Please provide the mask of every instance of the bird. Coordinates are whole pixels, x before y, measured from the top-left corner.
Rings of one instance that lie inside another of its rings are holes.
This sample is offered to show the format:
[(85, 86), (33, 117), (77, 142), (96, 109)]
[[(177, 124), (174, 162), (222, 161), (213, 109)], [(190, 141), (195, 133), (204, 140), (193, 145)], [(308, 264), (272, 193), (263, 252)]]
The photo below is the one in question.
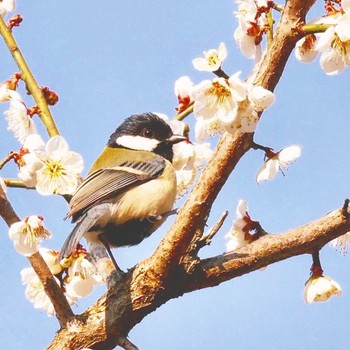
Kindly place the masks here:
[(65, 218), (71, 218), (75, 226), (66, 239), (59, 254), (59, 261), (70, 256), (83, 236), (90, 243), (103, 245), (107, 251), (116, 268), (118, 267), (111, 251), (111, 247), (117, 247), (137, 245), (144, 239), (152, 234), (166, 219), (172, 210), (176, 197), (176, 175), (172, 164), (173, 158), (173, 145), (180, 142), (189, 141), (187, 137), (173, 133), (168, 123), (157, 115), (153, 113), (133, 114), (124, 120), (111, 135), (107, 144), (92, 166), (87, 176), (74, 193), (69, 203), (69, 210)]

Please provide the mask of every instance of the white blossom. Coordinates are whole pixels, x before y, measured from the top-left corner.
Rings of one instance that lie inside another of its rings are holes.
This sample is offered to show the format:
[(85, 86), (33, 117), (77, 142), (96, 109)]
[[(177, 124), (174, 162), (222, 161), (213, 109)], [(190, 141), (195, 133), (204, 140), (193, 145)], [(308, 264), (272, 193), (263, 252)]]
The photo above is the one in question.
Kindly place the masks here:
[(177, 112), (179, 113), (186, 109), (189, 105), (189, 104), (193, 102), (192, 93), (193, 83), (191, 79), (187, 76), (183, 76), (181, 77), (175, 81), (174, 91), (179, 103), (178, 107), (176, 107)]
[(9, 235), (10, 239), (14, 242), (14, 246), (17, 252), (25, 256), (29, 256), (37, 252), (39, 248), (39, 239), (41, 238), (45, 239), (51, 237), (51, 233), (43, 227), (43, 218), (37, 215), (33, 215), (11, 225), (9, 231)]
[(233, 224), (229, 232), (225, 235), (226, 241), (227, 239), (226, 246), (226, 251), (232, 251), (244, 246), (248, 244), (253, 240), (251, 235), (249, 233), (249, 222), (252, 222), (248, 213), (248, 205), (245, 200), (241, 199), (238, 203), (236, 210), (236, 218), (233, 222)]
[(83, 159), (79, 154), (69, 150), (68, 144), (62, 136), (53, 136), (47, 143), (45, 147), (45, 151), (39, 151), (35, 152), (36, 155), (44, 165), (36, 172), (37, 176), (37, 181), (36, 188), (39, 193), (45, 195), (54, 194), (73, 194), (79, 183), (79, 175), (83, 168)]
[(329, 300), (331, 296), (335, 295), (338, 296), (342, 294), (342, 290), (339, 284), (329, 277), (320, 275), (322, 276), (311, 276), (308, 280), (305, 285), (304, 292), (304, 299), (306, 303), (319, 302), (325, 302)]
[[(212, 151), (209, 143), (202, 143), (194, 144), (190, 142), (182, 142), (174, 145), (173, 150), (174, 154), (172, 163), (176, 173), (177, 183), (177, 195), (181, 196), (185, 194), (189, 187), (193, 182), (197, 173), (206, 163), (212, 155)], [(166, 115), (159, 113), (155, 113), (169, 124), (174, 134), (184, 135), (187, 125), (183, 121), (175, 120), (169, 120)]]
[(336, 26), (330, 26), (320, 37), (315, 49), (321, 53), (320, 62), (321, 67), (326, 74), (331, 75), (337, 74), (343, 71), (345, 67), (350, 65), (350, 9), (346, 8), (347, 4), (343, 1), (342, 3), (347, 11), (342, 15), (336, 17)]
[(329, 242), (330, 246), (336, 249), (339, 249), (341, 253), (346, 254), (348, 249), (348, 245), (350, 242), (350, 232), (348, 232), (336, 238)]
[(223, 61), (227, 58), (227, 50), (224, 42), (221, 42), (218, 49), (212, 49), (206, 52), (203, 52), (204, 57), (200, 57), (193, 59), (192, 63), (195, 69), (202, 71), (214, 72), (218, 70), (221, 66)]
[(39, 134), (32, 134), (27, 137), (22, 147), (21, 151), (22, 155), (18, 161), (19, 169), (18, 177), (24, 182), (27, 187), (35, 187), (37, 183), (37, 171), (43, 167), (43, 163), (37, 156), (35, 152), (46, 147), (44, 142)]
[(73, 299), (79, 299), (88, 295), (92, 292), (94, 285), (101, 284), (103, 281), (101, 276), (97, 272), (95, 266), (86, 259), (85, 259), (83, 255), (79, 255), (76, 259), (74, 259), (71, 265), (68, 269), (68, 277), (65, 281), (65, 289), (67, 294)]
[(9, 88), (7, 82), (0, 84), (0, 102), (5, 102), (10, 100), (13, 99), (21, 100), (21, 98), (20, 94), (16, 91)]
[(173, 146), (174, 154), (173, 165), (176, 172), (177, 182), (177, 192), (178, 196), (184, 195), (191, 184), (192, 184), (197, 173), (207, 161), (208, 161), (212, 154), (209, 143), (195, 144), (182, 142), (177, 144)]
[(14, 0), (2, 0), (0, 3), (0, 16), (5, 17), (9, 12), (13, 12), (15, 10), (16, 6), (16, 1)]
[(251, 0), (239, 0), (241, 1), (236, 1), (238, 5), (238, 11), (234, 13), (239, 22), (239, 25), (234, 33), (234, 38), (244, 56), (249, 59), (254, 59), (257, 63), (261, 58), (262, 54), (261, 45), (263, 30), (267, 23), (266, 17), (264, 11), (257, 11), (259, 9), (267, 8), (267, 2), (262, 0), (257, 1)]
[(258, 120), (258, 116), (257, 112), (267, 108), (274, 102), (275, 98), (274, 94), (260, 86), (255, 86), (251, 84), (242, 82), (239, 78), (240, 71), (227, 79), (221, 78), (217, 78), (212, 81), (206, 80), (202, 82), (193, 88), (194, 108), (194, 112), (196, 119), (196, 124), (195, 129), (196, 139), (200, 142), (218, 133), (222, 133), (225, 130), (233, 134), (238, 131), (243, 133), (255, 131)]
[(311, 35), (307, 35), (301, 39), (296, 43), (295, 50), (295, 57), (300, 61), (307, 63), (314, 61), (317, 56), (318, 52), (316, 49), (317, 37), (313, 34), (309, 34)]
[(19, 95), (13, 95), (13, 93), (17, 93), (13, 91), (10, 101), (10, 106), (8, 110), (4, 112), (6, 119), (8, 123), (8, 130), (12, 131), (16, 139), (22, 144), (23, 144), (28, 136), (32, 134), (36, 134), (37, 130), (32, 118), (28, 115), (28, 111), (24, 103)]
[(59, 260), (58, 262), (58, 257), (59, 253), (57, 251), (50, 249), (44, 248), (40, 248), (39, 251), (42, 257), (48, 266), (52, 274), (55, 275), (61, 272), (62, 270), (62, 265), (61, 267)]
[(287, 147), (276, 153), (271, 151), (266, 154), (267, 159), (262, 166), (258, 171), (256, 179), (257, 183), (261, 183), (262, 181), (269, 180), (273, 180), (279, 170), (283, 171), (294, 161), (301, 155), (301, 145), (294, 145)]
[[(25, 295), (28, 300), (34, 304), (34, 308), (41, 309), (45, 310), (49, 316), (55, 315), (55, 311), (53, 305), (51, 301), (47, 295), (41, 282), (39, 278), (35, 272), (32, 268), (24, 268), (21, 272), (22, 284), (26, 285)], [(73, 305), (76, 301), (69, 297), (65, 294), (67, 300), (69, 305)], [(54, 280), (55, 279), (58, 285), (60, 285), (60, 281), (54, 276)]]

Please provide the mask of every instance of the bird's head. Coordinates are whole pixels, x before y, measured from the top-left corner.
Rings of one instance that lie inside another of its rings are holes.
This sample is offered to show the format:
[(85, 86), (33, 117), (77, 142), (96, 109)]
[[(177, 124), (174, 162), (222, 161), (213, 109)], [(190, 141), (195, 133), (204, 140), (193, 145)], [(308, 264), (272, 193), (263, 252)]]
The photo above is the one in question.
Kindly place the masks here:
[(153, 152), (162, 156), (167, 160), (172, 161), (173, 155), (172, 145), (189, 139), (185, 136), (173, 134), (173, 133), (168, 123), (155, 114), (151, 113), (145, 113), (143, 114), (136, 114), (126, 118), (110, 137), (108, 142), (108, 146), (113, 148), (118, 147), (136, 150), (149, 151)]

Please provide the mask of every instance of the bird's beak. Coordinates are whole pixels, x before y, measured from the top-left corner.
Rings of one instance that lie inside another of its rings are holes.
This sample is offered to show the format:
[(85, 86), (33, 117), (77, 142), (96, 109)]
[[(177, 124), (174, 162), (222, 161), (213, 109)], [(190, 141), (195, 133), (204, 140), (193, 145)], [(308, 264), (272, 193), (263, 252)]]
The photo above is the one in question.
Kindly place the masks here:
[(169, 138), (167, 140), (169, 143), (174, 144), (184, 141), (190, 142), (188, 138), (188, 137), (181, 135), (175, 134), (173, 135)]

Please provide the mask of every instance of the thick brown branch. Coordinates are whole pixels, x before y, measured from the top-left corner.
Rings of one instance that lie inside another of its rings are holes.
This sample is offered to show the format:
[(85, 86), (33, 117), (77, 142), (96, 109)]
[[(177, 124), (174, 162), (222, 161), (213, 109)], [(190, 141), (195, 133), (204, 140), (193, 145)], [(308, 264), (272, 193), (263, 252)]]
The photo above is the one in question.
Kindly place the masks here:
[[(218, 285), (223, 282), (291, 257), (303, 254), (311, 254), (325, 245), (331, 240), (350, 231), (350, 222), (344, 216), (341, 208), (318, 220), (295, 229), (279, 234), (265, 236), (247, 246), (233, 252), (200, 261), (194, 270), (188, 274), (179, 264), (173, 271), (171, 280), (162, 285), (159, 284), (162, 279), (155, 275), (149, 265), (145, 261), (138, 265), (134, 270), (129, 272), (121, 282), (112, 288), (94, 305), (78, 318), (74, 328), (74, 332), (70, 331), (70, 327), (59, 332), (49, 349), (60, 349), (66, 345), (80, 347), (95, 345), (97, 349), (111, 349), (117, 344), (120, 337), (125, 337), (129, 330), (151, 312), (171, 299), (192, 291)], [(78, 320), (82, 321), (78, 327)]]
[[(156, 273), (163, 276), (169, 276), (169, 270), (178, 263), (189, 245), (197, 230), (203, 229), (211, 207), (222, 187), (240, 159), (250, 148), (252, 144), (252, 134), (239, 135), (234, 137), (228, 134), (224, 134), (221, 139), (211, 160), (199, 179), (197, 184), (178, 216), (176, 221), (158, 247), (152, 258)], [(251, 78), (255, 84), (263, 86), (267, 89), (273, 91), (281, 76), (290, 54), (296, 42), (300, 38), (299, 27), (304, 21), (306, 14), (315, 1), (303, 1), (297, 0), (288, 2), (283, 13), (280, 24), (277, 28), (275, 38)]]
[(329, 213), (324, 217), (316, 221), (278, 235), (267, 235), (250, 244), (231, 253), (227, 253), (222, 255), (201, 261), (197, 266), (197, 269), (194, 276), (189, 276), (188, 284), (185, 288), (187, 292), (217, 285), (223, 282), (248, 273), (282, 260), (295, 256), (303, 254), (310, 254), (320, 249), (331, 240), (350, 231), (350, 221), (346, 220), (341, 209)]

